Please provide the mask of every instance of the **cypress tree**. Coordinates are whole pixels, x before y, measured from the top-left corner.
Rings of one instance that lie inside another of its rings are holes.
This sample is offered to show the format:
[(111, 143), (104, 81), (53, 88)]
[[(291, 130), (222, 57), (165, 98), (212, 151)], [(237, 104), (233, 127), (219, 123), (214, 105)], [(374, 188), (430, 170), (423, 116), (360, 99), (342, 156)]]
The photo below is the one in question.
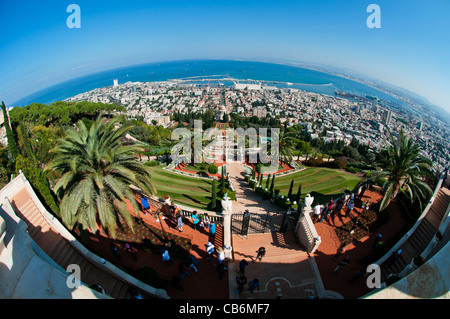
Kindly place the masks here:
[(299, 185), (296, 197), (297, 204), (301, 203), (300, 202), (301, 195), (302, 189), (302, 184), (299, 184)]
[(271, 196), (273, 193), (274, 189), (275, 175), (273, 175), (271, 183), (270, 190)]
[(268, 175), (268, 179), (267, 179), (265, 188), (269, 189), (270, 185), (270, 181), (271, 175), (271, 174)]
[(292, 200), (291, 195), (292, 195), (292, 191), (294, 183), (294, 179), (292, 179), (290, 185), (289, 191), (287, 197), (288, 198), (291, 200)]
[(212, 182), (212, 189), (211, 204), (211, 208), (214, 209), (216, 208), (217, 192), (216, 186), (216, 182), (215, 178)]

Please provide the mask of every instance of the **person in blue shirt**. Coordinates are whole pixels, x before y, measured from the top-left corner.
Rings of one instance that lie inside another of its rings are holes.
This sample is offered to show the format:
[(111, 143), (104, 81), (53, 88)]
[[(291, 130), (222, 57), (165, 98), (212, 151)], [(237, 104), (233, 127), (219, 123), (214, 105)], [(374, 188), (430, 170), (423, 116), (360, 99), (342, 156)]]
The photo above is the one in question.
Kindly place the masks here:
[(143, 197), (141, 200), (141, 202), (143, 209), (144, 214), (145, 216), (148, 211), (149, 209), (150, 208), (148, 203), (148, 199), (147, 197)]
[(197, 230), (197, 226), (200, 220), (198, 215), (197, 211), (194, 211), (191, 216), (193, 225), (194, 225), (194, 230)]
[(216, 222), (212, 221), (209, 230), (210, 237), (213, 239), (215, 238), (215, 223)]

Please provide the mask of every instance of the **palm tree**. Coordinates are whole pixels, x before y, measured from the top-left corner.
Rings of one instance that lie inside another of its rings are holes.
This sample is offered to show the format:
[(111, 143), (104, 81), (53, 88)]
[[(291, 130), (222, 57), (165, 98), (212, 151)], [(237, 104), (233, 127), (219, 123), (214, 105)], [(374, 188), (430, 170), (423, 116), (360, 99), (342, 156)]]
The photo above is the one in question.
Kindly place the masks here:
[[(271, 156), (275, 157), (279, 156), (279, 160), (286, 163), (290, 163), (292, 161), (294, 148), (293, 144), (295, 135), (295, 132), (282, 130), (281, 132), (276, 133), (272, 138), (269, 143), (265, 144), (262, 146), (265, 152)], [(271, 153), (272, 149), (272, 145), (278, 138), (278, 149), (275, 145), (275, 150), (276, 154)]]
[(383, 169), (374, 173), (372, 177), (361, 182), (359, 186), (372, 183), (376, 180), (383, 181), (384, 196), (380, 204), (379, 212), (383, 211), (398, 194), (401, 191), (406, 193), (412, 202), (418, 199), (421, 206), (421, 199), (425, 199), (426, 193), (431, 194), (432, 192), (431, 188), (424, 182), (423, 178), (431, 175), (431, 161), (420, 154), (421, 150), (420, 145), (416, 143), (401, 130), (398, 138), (396, 141), (389, 130), (390, 145), (385, 141), (386, 148), (379, 152), (379, 159), (376, 164)]
[(76, 128), (67, 130), (64, 139), (60, 139), (57, 145), (52, 151), (54, 157), (47, 166), (45, 170), (55, 170), (61, 173), (61, 177), (54, 187), (55, 192), (61, 200), (60, 205), (61, 217), (64, 223), (71, 229), (78, 225), (91, 230), (96, 230), (98, 224), (115, 238), (115, 229), (121, 217), (133, 230), (132, 217), (127, 209), (125, 199), (130, 202), (139, 217), (139, 207), (133, 195), (130, 185), (140, 188), (144, 193), (151, 194), (155, 192), (150, 180), (150, 174), (146, 169), (133, 155), (143, 150), (141, 144), (123, 145), (122, 139), (131, 127), (125, 126), (116, 128), (117, 120), (111, 120), (105, 124), (100, 116), (88, 130), (82, 120), (77, 123)]

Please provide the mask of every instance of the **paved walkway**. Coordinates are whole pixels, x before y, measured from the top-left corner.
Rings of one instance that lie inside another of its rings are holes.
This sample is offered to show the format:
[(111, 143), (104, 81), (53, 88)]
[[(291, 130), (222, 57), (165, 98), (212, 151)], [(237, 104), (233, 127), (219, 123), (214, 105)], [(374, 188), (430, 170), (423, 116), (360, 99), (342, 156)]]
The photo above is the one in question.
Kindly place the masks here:
[(282, 210), (279, 207), (275, 205), (268, 200), (262, 200), (260, 195), (259, 195), (249, 187), (247, 183), (244, 178), (246, 173), (243, 164), (238, 162), (234, 162), (227, 164), (227, 171), (230, 177), (230, 179), (236, 191), (236, 201), (233, 201), (232, 212), (236, 214), (243, 213), (247, 209), (252, 213), (259, 213), (278, 212)]
[[(233, 235), (234, 264), (230, 262), (229, 283), (231, 299), (273, 299), (277, 298), (290, 299), (305, 299), (314, 296), (318, 296), (319, 290), (314, 272), (307, 253), (297, 244), (293, 232), (283, 233), (251, 234), (244, 238), (237, 235)], [(248, 285), (240, 294), (236, 294), (236, 289), (237, 285), (235, 279), (239, 274), (239, 262), (244, 259), (247, 261), (248, 265), (245, 270), (245, 275), (248, 281), (257, 278), (260, 282), (260, 287), (252, 293), (248, 289)], [(257, 250), (262, 246), (266, 248), (266, 254), (261, 261), (255, 259)]]
[[(273, 299), (277, 298), (292, 299), (303, 299), (318, 296), (320, 289), (318, 285), (321, 281), (317, 277), (318, 273), (314, 270), (314, 265), (304, 250), (297, 242), (293, 232), (279, 233), (274, 232), (262, 234), (250, 234), (245, 237), (237, 235), (232, 235), (232, 242), (234, 262), (229, 262), (229, 295), (231, 299)], [(242, 213), (247, 209), (252, 213), (258, 213), (262, 214), (282, 211), (279, 207), (267, 200), (262, 200), (260, 196), (248, 186), (244, 179), (245, 174), (244, 165), (237, 162), (227, 164), (227, 171), (235, 189), (237, 200), (233, 202), (233, 213), (237, 214)], [(244, 258), (248, 263), (245, 273), (248, 281), (257, 278), (260, 282), (260, 287), (252, 293), (248, 290), (248, 284), (240, 294), (236, 294), (236, 278), (239, 274), (239, 262)], [(255, 261), (256, 251), (262, 246), (266, 248), (266, 254), (261, 261)]]

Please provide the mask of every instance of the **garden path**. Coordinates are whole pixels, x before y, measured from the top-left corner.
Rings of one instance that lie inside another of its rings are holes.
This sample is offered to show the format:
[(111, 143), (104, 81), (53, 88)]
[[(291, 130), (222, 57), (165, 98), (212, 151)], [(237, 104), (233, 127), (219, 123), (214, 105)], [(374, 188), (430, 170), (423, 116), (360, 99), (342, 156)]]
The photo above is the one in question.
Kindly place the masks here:
[(279, 212), (280, 208), (268, 200), (262, 200), (261, 196), (251, 189), (245, 181), (244, 179), (245, 173), (244, 165), (239, 162), (232, 162), (227, 165), (227, 171), (229, 175), (231, 181), (236, 191), (236, 201), (233, 201), (232, 209), (234, 214), (238, 214), (242, 213), (247, 209), (252, 213), (258, 213), (263, 214), (273, 212)]

